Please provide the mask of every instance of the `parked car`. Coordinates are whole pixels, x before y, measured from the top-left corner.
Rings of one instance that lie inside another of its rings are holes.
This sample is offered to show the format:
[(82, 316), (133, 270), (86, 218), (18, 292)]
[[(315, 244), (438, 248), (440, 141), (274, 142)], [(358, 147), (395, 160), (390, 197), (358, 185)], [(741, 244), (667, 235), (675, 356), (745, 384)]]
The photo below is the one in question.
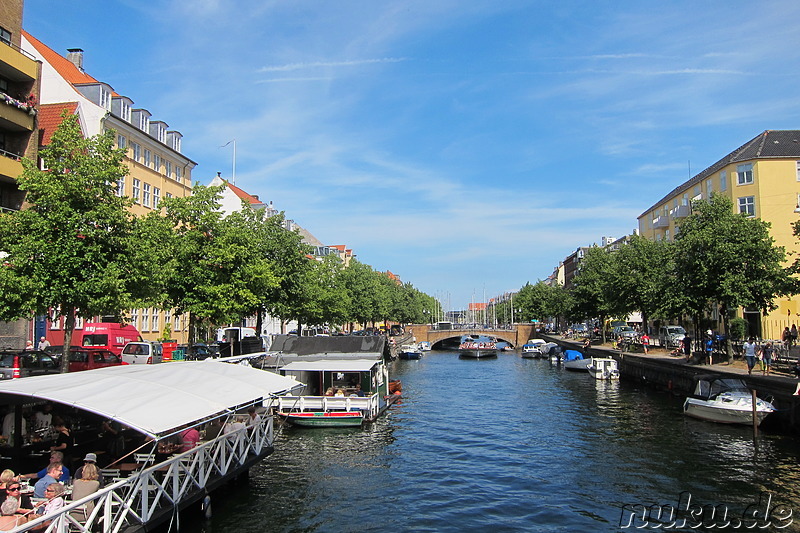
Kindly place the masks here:
[(0, 379), (9, 379), (29, 377), (50, 374), (58, 374), (60, 371), (60, 358), (44, 351), (5, 350), (0, 353)]
[(127, 363), (123, 362), (120, 357), (109, 350), (78, 347), (72, 347), (69, 353), (69, 372), (73, 372), (89, 370), (110, 366), (119, 366)]
[(676, 325), (668, 325), (659, 327), (658, 339), (660, 346), (670, 348), (676, 347), (680, 346), (682, 341), (686, 335), (686, 333), (683, 327)]
[(204, 343), (197, 343), (186, 348), (186, 360), (203, 360), (209, 358), (215, 358), (220, 357), (219, 350), (219, 346), (215, 344), (208, 345)]
[(612, 333), (614, 339), (620, 338), (631, 340), (637, 338), (638, 334), (632, 327), (625, 325), (627, 326), (618, 326), (613, 328)]
[(121, 359), (127, 364), (152, 364), (161, 363), (163, 358), (162, 344), (155, 342), (141, 341), (135, 342), (128, 342), (122, 350)]

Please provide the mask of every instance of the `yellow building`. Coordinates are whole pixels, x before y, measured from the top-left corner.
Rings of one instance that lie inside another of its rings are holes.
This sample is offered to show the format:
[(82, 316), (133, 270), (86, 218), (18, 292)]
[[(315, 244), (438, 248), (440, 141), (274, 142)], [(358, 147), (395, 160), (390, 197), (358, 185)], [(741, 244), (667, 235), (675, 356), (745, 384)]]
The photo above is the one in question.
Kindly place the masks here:
[[(771, 234), (777, 246), (783, 246), (788, 253), (798, 252), (798, 243), (792, 232), (792, 223), (799, 220), (800, 192), (800, 130), (767, 130), (735, 150), (673, 190), (638, 217), (639, 232), (643, 237), (653, 240), (673, 240), (681, 225), (681, 221), (691, 213), (691, 201), (710, 198), (712, 192), (731, 199), (735, 210), (771, 223)], [(751, 323), (751, 331), (760, 332), (761, 338), (780, 339), (784, 327), (800, 323), (800, 297), (777, 300), (778, 309), (763, 318), (758, 309), (743, 309), (738, 313)]]

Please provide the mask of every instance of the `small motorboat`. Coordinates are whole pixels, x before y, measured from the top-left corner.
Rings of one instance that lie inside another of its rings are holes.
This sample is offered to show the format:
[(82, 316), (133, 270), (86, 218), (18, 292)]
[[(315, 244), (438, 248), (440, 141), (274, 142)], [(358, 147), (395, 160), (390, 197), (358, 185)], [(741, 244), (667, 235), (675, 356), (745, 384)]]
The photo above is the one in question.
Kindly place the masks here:
[(294, 426), (303, 427), (358, 427), (362, 425), (364, 418), (363, 412), (359, 411), (308, 411), (304, 412), (278, 412), (279, 416)]
[(590, 363), (587, 367), (588, 372), (596, 379), (604, 380), (619, 379), (620, 376), (617, 361), (612, 358), (589, 358)]
[[(684, 404), (684, 413), (695, 418), (720, 423), (753, 425), (753, 394), (742, 379), (736, 378), (709, 375), (698, 377), (693, 395), (687, 398)], [(756, 425), (760, 425), (765, 417), (776, 410), (770, 402), (759, 398), (755, 398)]]
[(566, 370), (574, 371), (585, 372), (591, 361), (591, 359), (585, 359), (581, 352), (574, 350), (565, 350), (563, 356), (563, 365)]
[(422, 359), (423, 351), (418, 344), (405, 344), (400, 347), (398, 357), (405, 360), (417, 360)]
[(548, 343), (542, 339), (530, 339), (522, 346), (522, 354), (521, 354), (523, 358), (539, 358), (543, 356), (542, 348)]
[(431, 343), (428, 341), (420, 341), (417, 343), (419, 348), (423, 351), (430, 351), (432, 348)]

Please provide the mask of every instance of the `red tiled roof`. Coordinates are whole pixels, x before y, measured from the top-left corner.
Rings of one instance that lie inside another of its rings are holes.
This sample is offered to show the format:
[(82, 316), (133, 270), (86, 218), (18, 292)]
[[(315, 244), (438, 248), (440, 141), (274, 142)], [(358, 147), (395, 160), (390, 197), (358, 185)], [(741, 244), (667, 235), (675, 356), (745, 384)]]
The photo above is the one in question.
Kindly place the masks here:
[(53, 66), (62, 77), (71, 84), (96, 83), (100, 83), (96, 79), (77, 68), (73, 63), (60, 54), (56, 52), (31, 35), (26, 31), (22, 29), (22, 33), (26, 38), (43, 57), (49, 64)]
[(65, 102), (67, 103), (47, 104), (41, 104), (38, 109), (39, 137), (39, 146), (47, 146), (50, 142), (52, 134), (63, 121), (62, 113), (65, 111), (72, 114), (76, 113), (78, 104), (77, 102)]
[(251, 204), (261, 204), (262, 202), (256, 197), (247, 193), (241, 189), (226, 180), (227, 185), (237, 196)]

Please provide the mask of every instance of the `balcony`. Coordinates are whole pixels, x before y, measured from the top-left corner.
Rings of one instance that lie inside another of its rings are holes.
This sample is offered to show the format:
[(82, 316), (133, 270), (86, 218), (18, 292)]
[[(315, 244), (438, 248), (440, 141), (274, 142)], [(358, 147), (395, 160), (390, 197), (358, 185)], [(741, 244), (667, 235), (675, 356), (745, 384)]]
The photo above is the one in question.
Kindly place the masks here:
[(20, 132), (24, 131), (33, 132), (35, 125), (35, 120), (36, 108), (31, 104), (14, 98), (4, 93), (0, 92), (0, 129)]
[(39, 62), (32, 58), (26, 55), (18, 49), (4, 43), (0, 42), (0, 74), (10, 80), (17, 82), (30, 82), (37, 79), (39, 71)]
[(673, 209), (672, 214), (672, 218), (684, 218), (688, 216), (691, 212), (690, 205), (681, 205)]
[(668, 228), (669, 226), (669, 218), (665, 216), (657, 216), (653, 221), (653, 227), (656, 228)]
[(19, 157), (14, 154), (0, 150), (0, 177), (10, 178), (15, 180), (23, 172), (23, 167)]

